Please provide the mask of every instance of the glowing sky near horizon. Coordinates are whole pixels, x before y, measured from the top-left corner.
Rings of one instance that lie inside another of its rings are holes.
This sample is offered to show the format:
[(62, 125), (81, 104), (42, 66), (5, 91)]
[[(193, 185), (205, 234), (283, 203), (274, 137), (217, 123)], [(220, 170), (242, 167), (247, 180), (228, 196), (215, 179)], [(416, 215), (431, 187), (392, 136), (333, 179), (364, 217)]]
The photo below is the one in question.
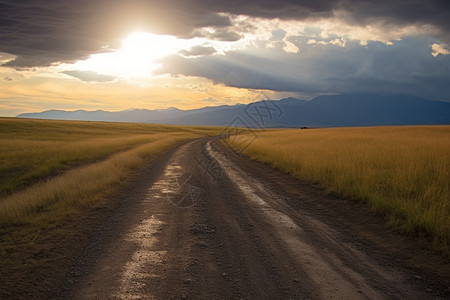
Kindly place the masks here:
[(122, 110), (132, 108), (145, 108), (150, 109), (174, 107), (186, 109), (225, 104), (247, 103), (264, 98), (278, 99), (290, 96), (306, 99), (325, 94), (365, 93), (404, 94), (450, 102), (450, 5), (443, 1), (414, 1), (398, 0), (373, 2), (348, 0), (336, 1), (321, 0), (312, 4), (308, 1), (234, 1), (230, 5), (218, 0), (192, 0), (186, 1), (102, 0), (94, 1), (44, 0), (24, 1), (0, 0), (0, 116), (12, 116), (25, 112), (35, 112), (50, 109)]

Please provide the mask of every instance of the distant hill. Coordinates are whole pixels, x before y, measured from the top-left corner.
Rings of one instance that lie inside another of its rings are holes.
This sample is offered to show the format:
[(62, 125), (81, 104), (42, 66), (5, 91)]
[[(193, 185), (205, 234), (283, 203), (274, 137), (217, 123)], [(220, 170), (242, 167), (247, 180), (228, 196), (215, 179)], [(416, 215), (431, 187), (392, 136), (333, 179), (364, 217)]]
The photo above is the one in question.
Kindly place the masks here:
[(414, 97), (398, 95), (386, 96), (371, 94), (352, 94), (344, 95), (320, 96), (308, 101), (291, 98), (276, 100), (265, 100), (245, 105), (241, 104), (230, 106), (207, 107), (191, 110), (180, 110), (176, 108), (157, 110), (136, 109), (117, 112), (78, 110), (74, 111), (51, 110), (38, 113), (31, 113), (21, 114), (16, 117), (25, 118), (58, 119), (69, 120), (129, 122), (179, 124), (184, 125), (207, 125), (261, 127), (303, 127), (366, 126), (393, 125), (439, 125), (450, 124), (450, 103), (434, 101)]

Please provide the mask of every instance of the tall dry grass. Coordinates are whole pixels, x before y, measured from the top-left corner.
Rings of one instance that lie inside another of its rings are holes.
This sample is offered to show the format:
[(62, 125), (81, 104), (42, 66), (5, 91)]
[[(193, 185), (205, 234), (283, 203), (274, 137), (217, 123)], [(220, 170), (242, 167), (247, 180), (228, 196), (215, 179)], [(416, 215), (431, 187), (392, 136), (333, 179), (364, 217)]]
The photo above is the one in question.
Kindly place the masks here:
[(0, 200), (0, 225), (9, 225), (29, 223), (39, 224), (53, 222), (60, 219), (81, 207), (89, 206), (96, 202), (115, 185), (125, 178), (130, 170), (142, 164), (144, 158), (158, 153), (167, 149), (175, 143), (185, 139), (195, 137), (194, 135), (188, 136), (184, 133), (153, 134), (153, 141), (129, 150), (115, 154), (106, 160), (68, 171), (61, 175), (35, 185), (27, 189)]
[(245, 144), (244, 153), (255, 159), (266, 162), (303, 180), (317, 182), (328, 190), (365, 201), (376, 211), (388, 215), (389, 224), (404, 231), (416, 233), (431, 240), (435, 247), (448, 254), (450, 238), (450, 126), (429, 126), (415, 127), (406, 127), (338, 128), (332, 129), (294, 130), (276, 130), (259, 133), (257, 138), (247, 147), (247, 143), (242, 143), (247, 139), (244, 135), (229, 140), (236, 149)]
[(198, 134), (212, 134), (219, 129), (208, 127), (187, 127), (164, 125), (94, 122), (58, 121), (0, 118), (0, 197), (10, 194), (19, 189), (32, 185), (43, 178), (47, 178), (61, 173), (71, 168), (107, 158), (109, 155), (151, 142), (155, 139), (155, 134), (162, 133), (184, 132)]

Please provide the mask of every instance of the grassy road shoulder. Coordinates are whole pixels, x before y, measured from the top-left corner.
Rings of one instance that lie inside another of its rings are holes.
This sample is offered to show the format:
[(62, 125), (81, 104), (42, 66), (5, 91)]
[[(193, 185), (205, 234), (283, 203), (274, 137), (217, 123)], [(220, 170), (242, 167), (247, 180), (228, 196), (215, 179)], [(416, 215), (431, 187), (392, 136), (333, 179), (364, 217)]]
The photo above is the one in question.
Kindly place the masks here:
[(340, 128), (303, 130), (269, 130), (265, 132), (258, 132), (255, 139), (253, 133), (229, 138), (232, 147), (254, 159), (270, 164), (302, 180), (318, 183), (329, 191), (363, 201), (368, 204), (377, 212), (386, 215), (389, 224), (402, 231), (415, 234), (430, 243), (432, 247), (448, 256), (450, 239), (450, 155), (450, 126), (413, 126), (405, 127)]

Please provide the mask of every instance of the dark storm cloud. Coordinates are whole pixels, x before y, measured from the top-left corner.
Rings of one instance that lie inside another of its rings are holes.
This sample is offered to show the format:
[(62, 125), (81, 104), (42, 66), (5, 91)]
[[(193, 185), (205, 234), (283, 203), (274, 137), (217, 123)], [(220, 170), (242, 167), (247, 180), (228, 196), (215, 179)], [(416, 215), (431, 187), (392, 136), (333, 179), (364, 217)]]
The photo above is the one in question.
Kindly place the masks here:
[(347, 16), (347, 21), (359, 24), (369, 24), (375, 21), (380, 21), (396, 25), (401, 24), (429, 24), (434, 25), (442, 29), (442, 34), (449, 38), (450, 24), (450, 1), (446, 0), (433, 0), (427, 1), (417, 0), (413, 1), (397, 0), (379, 0), (359, 1), (351, 0), (349, 1), (340, 1), (337, 7), (348, 13)]
[(108, 82), (112, 81), (117, 78), (111, 76), (105, 75), (90, 71), (82, 71), (75, 70), (71, 71), (65, 71), (61, 72), (61, 73), (80, 79), (81, 81), (90, 82)]
[(107, 25), (97, 18), (98, 9), (91, 5), (92, 10), (79, 7), (75, 4), (81, 1), (52, 0), (48, 1), (41, 1), (0, 1), (0, 43), (1, 51), (16, 55), (17, 59), (6, 64), (13, 66), (45, 66), (57, 61), (73, 61), (80, 58), (85, 58), (91, 53), (100, 51), (103, 46), (114, 40), (113, 35), (103, 28)]
[(332, 17), (337, 12), (344, 17), (346, 21), (357, 24), (382, 23), (385, 27), (409, 24), (430, 24), (440, 28), (441, 38), (445, 41), (450, 41), (450, 2), (446, 0), (383, 0), (379, 1), (333, 0), (299, 1), (291, 0), (232, 0), (228, 1), (218, 0), (97, 0), (0, 0), (0, 52), (5, 52), (17, 56), (16, 60), (9, 62), (8, 65), (18, 67), (45, 66), (59, 62), (71, 62), (88, 57), (91, 54), (105, 51), (119, 46), (120, 40), (133, 30), (139, 29), (159, 33), (170, 34), (185, 38), (195, 36), (199, 28), (208, 27), (216, 29), (210, 38), (228, 41), (239, 39), (239, 33), (228, 30), (232, 20), (227, 14), (240, 14), (271, 19), (276, 18), (297, 20)]
[(189, 59), (179, 56), (168, 56), (162, 61), (163, 66), (158, 72), (176, 75), (199, 76), (208, 78), (217, 83), (243, 88), (296, 92), (306, 94), (370, 92), (377, 93), (388, 93), (418, 95), (445, 101), (450, 101), (450, 55), (436, 57), (430, 55), (430, 45), (434, 41), (421, 38), (408, 38), (401, 41), (395, 42), (391, 47), (379, 42), (370, 42), (367, 47), (362, 47), (356, 43), (348, 42), (345, 48), (335, 45), (303, 45), (301, 54), (281, 53), (275, 49), (229, 52), (224, 55), (217, 55)]
[(212, 80), (216, 83), (222, 83), (229, 86), (256, 89), (268, 89), (282, 91), (291, 91), (301, 88), (296, 80), (291, 77), (292, 72), (287, 71), (288, 65), (284, 65), (282, 61), (259, 57), (248, 54), (237, 52), (228, 52), (225, 56), (221, 55), (204, 57), (200, 57), (195, 59), (182, 57), (176, 55), (168, 56), (161, 61), (164, 65), (159, 71), (159, 73), (168, 73), (174, 75), (181, 75), (205, 77)]

